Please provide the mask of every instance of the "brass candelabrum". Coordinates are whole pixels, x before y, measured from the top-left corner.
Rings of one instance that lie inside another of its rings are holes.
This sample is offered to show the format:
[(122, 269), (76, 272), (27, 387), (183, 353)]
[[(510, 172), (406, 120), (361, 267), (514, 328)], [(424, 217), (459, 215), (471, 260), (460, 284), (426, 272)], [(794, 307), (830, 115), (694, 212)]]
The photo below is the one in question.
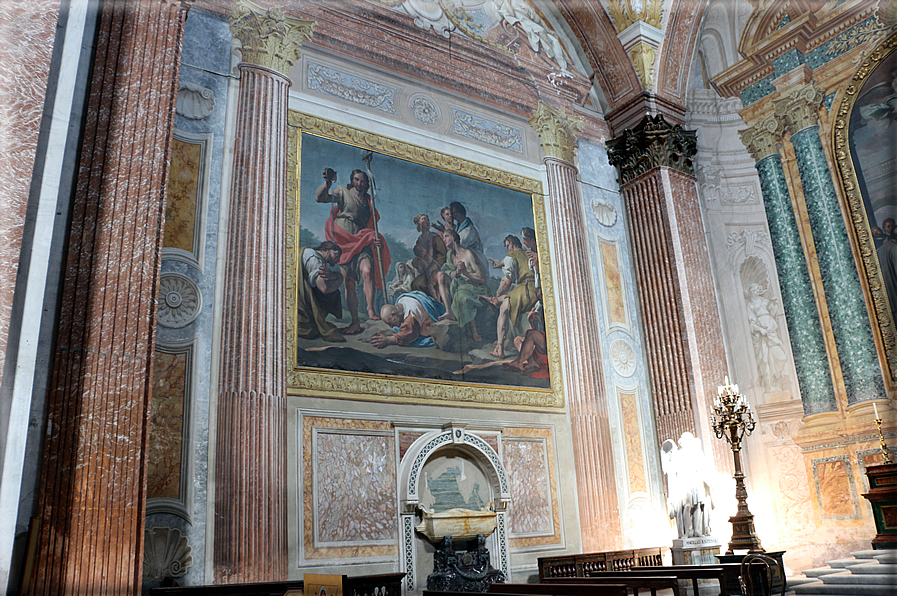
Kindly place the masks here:
[(879, 414), (877, 409), (877, 405), (873, 403), (874, 413), (874, 421), (877, 425), (880, 443), (880, 448), (883, 455), (883, 464), (889, 464), (893, 463), (890, 457), (882, 432), (882, 424), (883, 420)]
[(712, 409), (711, 423), (716, 437), (720, 439), (725, 438), (732, 449), (734, 460), (734, 477), (736, 484), (737, 514), (728, 519), (733, 527), (733, 534), (726, 555), (732, 555), (737, 550), (746, 550), (750, 553), (760, 553), (765, 552), (755, 531), (753, 520), (753, 514), (749, 511), (747, 503), (747, 491), (745, 485), (740, 453), (742, 439), (753, 431), (756, 424), (746, 400), (739, 392), (737, 385), (730, 385), (728, 375), (725, 379), (725, 385), (718, 387), (718, 395), (715, 399)]

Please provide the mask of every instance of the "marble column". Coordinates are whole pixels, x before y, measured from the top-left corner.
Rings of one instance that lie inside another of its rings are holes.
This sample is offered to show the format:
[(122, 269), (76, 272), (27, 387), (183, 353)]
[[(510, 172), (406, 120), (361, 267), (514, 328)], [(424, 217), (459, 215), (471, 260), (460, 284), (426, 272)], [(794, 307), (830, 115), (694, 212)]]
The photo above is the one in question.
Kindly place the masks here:
[(710, 407), (727, 370), (720, 319), (691, 158), (696, 152), (696, 134), (668, 124), (662, 115), (644, 117), (641, 123), (608, 143), (609, 160), (618, 170), (627, 216), (644, 326), (659, 443), (667, 439), (677, 440), (687, 430), (704, 440), (705, 450), (712, 450), (717, 467), (722, 470), (731, 469), (731, 455), (723, 442), (713, 439), (708, 420)]
[(310, 37), (313, 23), (287, 17), (277, 9), (265, 10), (244, 2), (231, 16), (231, 32), (241, 41), (240, 87), (236, 119), (234, 157), (223, 295), (215, 476), (214, 574), (216, 583), (240, 583), (282, 580), (287, 577), (285, 431), (285, 343), (284, 339), (286, 166), (288, 90), (291, 83), (285, 74), (299, 55), (299, 44)]
[(884, 384), (863, 292), (839, 200), (835, 190), (819, 133), (818, 113), (826, 93), (813, 85), (809, 84), (774, 102), (776, 116), (791, 134), (790, 141), (793, 145), (825, 295), (849, 406), (863, 401), (886, 398)]
[(740, 133), (743, 142), (756, 161), (783, 302), (783, 307), (805, 415), (837, 411), (837, 406), (824, 338), (805, 257), (778, 146), (784, 130), (779, 121), (771, 117)]
[(598, 325), (596, 318), (596, 296), (590, 280), (589, 255), (583, 222), (585, 218), (580, 191), (577, 180), (578, 172), (574, 164), (577, 132), (582, 129), (582, 123), (569, 119), (565, 113), (540, 103), (530, 122), (540, 138), (548, 177), (550, 214), (552, 225), (552, 246), (557, 269), (565, 272), (566, 283), (557, 285), (559, 331), (564, 351), (563, 366), (573, 439), (583, 548), (583, 553), (622, 548), (622, 538), (616, 489), (611, 438), (606, 399), (603, 389)]
[(151, 387), (157, 291), (169, 157), (186, 5), (159, 0), (105, 0), (101, 15), (69, 236), (48, 409), (36, 543), (29, 592), (35, 594), (139, 594), (142, 573), (147, 418)]

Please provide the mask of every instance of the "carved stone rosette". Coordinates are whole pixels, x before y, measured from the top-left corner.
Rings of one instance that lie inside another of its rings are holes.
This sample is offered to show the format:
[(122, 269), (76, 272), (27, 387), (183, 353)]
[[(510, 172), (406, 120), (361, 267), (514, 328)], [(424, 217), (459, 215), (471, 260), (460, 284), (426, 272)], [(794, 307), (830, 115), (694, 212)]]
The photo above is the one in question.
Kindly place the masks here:
[(607, 145), (610, 163), (617, 168), (621, 185), (628, 183), (643, 174), (657, 167), (668, 167), (679, 171), (689, 176), (696, 176), (692, 159), (697, 152), (696, 131), (685, 131), (681, 125), (670, 125), (661, 114), (654, 116), (647, 116), (633, 129), (624, 131), (621, 136), (609, 141)]
[(243, 0), (230, 16), (230, 26), (233, 36), (240, 40), (243, 62), (259, 65), (287, 75), (291, 66), (300, 56), (300, 45), (311, 38), (315, 21), (306, 20), (290, 17), (277, 8), (265, 9), (253, 3)]
[(540, 144), (547, 157), (552, 157), (563, 160), (572, 164), (574, 162), (577, 143), (577, 133), (582, 131), (584, 127), (583, 120), (571, 118), (562, 110), (555, 109), (540, 101), (529, 122), (540, 138)]

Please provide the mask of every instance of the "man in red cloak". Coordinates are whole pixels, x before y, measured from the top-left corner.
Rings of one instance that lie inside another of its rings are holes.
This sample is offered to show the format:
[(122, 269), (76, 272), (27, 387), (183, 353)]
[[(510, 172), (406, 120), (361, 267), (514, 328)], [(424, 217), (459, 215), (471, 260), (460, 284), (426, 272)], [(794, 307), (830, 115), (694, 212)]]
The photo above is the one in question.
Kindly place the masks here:
[(357, 280), (361, 277), (369, 320), (376, 320), (380, 318), (375, 309), (375, 289), (383, 289), (382, 274), (391, 266), (388, 248), (382, 236), (375, 232), (375, 221), (379, 221), (379, 215), (374, 208), (369, 193), (369, 179), (365, 172), (357, 169), (352, 171), (349, 183), (345, 186), (332, 187), (336, 179), (336, 171), (326, 167), (323, 174), (324, 182), (316, 191), (317, 203), (334, 203), (329, 217), (325, 224), (325, 239), (335, 242), (343, 250), (339, 263), (346, 290), (346, 300), (351, 319), (350, 325), (340, 330), (344, 334), (359, 334), (362, 330), (358, 313)]

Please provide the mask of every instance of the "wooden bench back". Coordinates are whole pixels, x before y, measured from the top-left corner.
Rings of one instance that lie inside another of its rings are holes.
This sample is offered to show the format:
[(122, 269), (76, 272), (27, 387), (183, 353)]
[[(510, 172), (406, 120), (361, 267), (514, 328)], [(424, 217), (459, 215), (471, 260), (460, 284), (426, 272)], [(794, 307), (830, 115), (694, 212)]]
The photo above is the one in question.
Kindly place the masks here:
[(610, 584), (498, 584), (490, 584), (490, 593), (535, 595), (546, 596), (628, 596), (627, 586), (623, 582)]

